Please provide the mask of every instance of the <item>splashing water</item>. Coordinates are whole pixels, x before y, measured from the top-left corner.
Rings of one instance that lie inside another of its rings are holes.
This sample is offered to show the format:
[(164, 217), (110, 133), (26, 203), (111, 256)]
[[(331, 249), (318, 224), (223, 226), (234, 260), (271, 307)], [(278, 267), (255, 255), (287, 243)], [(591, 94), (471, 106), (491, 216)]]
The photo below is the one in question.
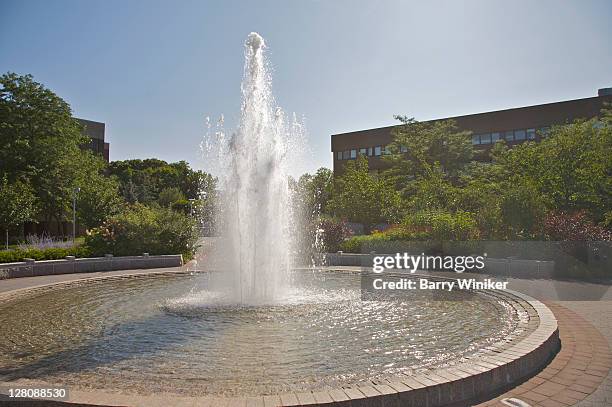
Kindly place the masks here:
[(287, 124), (284, 112), (276, 104), (271, 91), (271, 78), (264, 54), (266, 47), (263, 37), (256, 33), (250, 33), (245, 43), (245, 63), (241, 89), (242, 97), (240, 123), (235, 133), (229, 137), (225, 134), (223, 118), (219, 120), (214, 131), (208, 117), (206, 123), (208, 132), (201, 146), (207, 161), (213, 161), (221, 191), (218, 220), (221, 236), (216, 245), (215, 261), (223, 272), (215, 274), (211, 280), (211, 289), (223, 293), (224, 303), (231, 302), (247, 305), (267, 304), (276, 302), (289, 293), (290, 248), (294, 226), (292, 218), (288, 183), (290, 164), (300, 162), (291, 157), (299, 148), (304, 139), (304, 127), (294, 115), (291, 123)]

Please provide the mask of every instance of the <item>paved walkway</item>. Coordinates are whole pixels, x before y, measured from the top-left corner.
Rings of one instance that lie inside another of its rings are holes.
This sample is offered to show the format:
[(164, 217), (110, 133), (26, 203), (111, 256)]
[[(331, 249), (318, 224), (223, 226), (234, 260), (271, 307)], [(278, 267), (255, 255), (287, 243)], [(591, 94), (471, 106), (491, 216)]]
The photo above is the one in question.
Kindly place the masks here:
[(578, 313), (568, 308), (571, 307), (581, 309), (588, 308), (593, 311), (605, 312), (602, 306), (609, 307), (611, 303), (597, 304), (587, 307), (583, 304), (561, 304), (557, 302), (550, 302), (546, 304), (554, 313), (557, 318), (562, 346), (561, 350), (550, 364), (538, 374), (526, 382), (493, 399), (478, 405), (480, 407), (488, 406), (504, 407), (521, 405), (512, 403), (520, 400), (528, 405), (545, 407), (584, 406), (612, 406), (609, 375), (612, 364), (612, 353), (610, 352), (609, 339), (605, 338), (596, 327)]
[[(612, 301), (581, 301), (579, 302), (562, 302), (561, 304), (582, 316), (597, 328), (606, 340), (610, 349), (612, 349)], [(581, 407), (612, 406), (612, 370), (610, 370), (603, 381), (595, 391), (583, 400), (575, 404)]]

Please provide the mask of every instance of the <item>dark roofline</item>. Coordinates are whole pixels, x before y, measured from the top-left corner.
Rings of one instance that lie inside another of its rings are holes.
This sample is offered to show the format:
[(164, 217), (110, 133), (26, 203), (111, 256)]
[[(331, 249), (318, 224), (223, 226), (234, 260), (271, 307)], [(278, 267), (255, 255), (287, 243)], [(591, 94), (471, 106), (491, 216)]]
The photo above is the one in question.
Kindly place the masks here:
[[(584, 101), (602, 98), (604, 96), (595, 96), (593, 97), (581, 98), (562, 101), (539, 104), (506, 109), (497, 110), (495, 111), (481, 112), (456, 116), (419, 121), (424, 123), (447, 120), (455, 120), (467, 117), (492, 114), (496, 113), (507, 112), (546, 106), (567, 104), (580, 101)], [(332, 137), (337, 136), (355, 134), (372, 131), (376, 131), (388, 129), (390, 130), (401, 125), (400, 123), (395, 125), (351, 131), (342, 133), (331, 134)]]
[(77, 120), (81, 122), (94, 123), (94, 124), (105, 125), (105, 123), (104, 122), (100, 122), (92, 120), (86, 119), (75, 117), (73, 117)]

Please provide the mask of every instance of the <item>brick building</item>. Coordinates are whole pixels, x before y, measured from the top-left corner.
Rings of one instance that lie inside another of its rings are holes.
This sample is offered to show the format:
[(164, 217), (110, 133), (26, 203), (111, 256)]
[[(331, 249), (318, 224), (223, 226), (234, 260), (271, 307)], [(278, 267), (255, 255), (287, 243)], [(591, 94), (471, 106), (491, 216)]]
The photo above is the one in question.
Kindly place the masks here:
[[(606, 103), (612, 104), (612, 87), (598, 90), (598, 96), (518, 108), (459, 116), (433, 120), (428, 122), (451, 119), (455, 121), (460, 131), (470, 131), (473, 145), (478, 149), (487, 149), (498, 140), (504, 139), (510, 146), (530, 140), (538, 141), (541, 137), (545, 137), (550, 126), (565, 124), (580, 118), (588, 119), (598, 116)], [(331, 135), (331, 148), (333, 155), (333, 166), (334, 172), (341, 171), (344, 164), (350, 160), (356, 159), (359, 154), (367, 157), (370, 169), (375, 170), (385, 168), (385, 162), (380, 158), (384, 155), (386, 145), (392, 142), (392, 129), (396, 126), (390, 126), (379, 128)]]

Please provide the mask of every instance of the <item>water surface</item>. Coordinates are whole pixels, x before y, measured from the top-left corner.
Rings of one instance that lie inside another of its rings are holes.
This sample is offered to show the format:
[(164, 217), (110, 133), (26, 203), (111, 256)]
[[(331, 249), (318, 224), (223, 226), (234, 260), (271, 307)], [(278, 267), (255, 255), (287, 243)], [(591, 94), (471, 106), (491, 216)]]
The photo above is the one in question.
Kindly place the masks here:
[(208, 277), (204, 275), (98, 281), (80, 286), (45, 292), (0, 306), (0, 380), (31, 378), (87, 388), (105, 388), (132, 393), (174, 392), (186, 395), (222, 394), (227, 395), (253, 395), (315, 390), (330, 386), (356, 384), (422, 368), (440, 366), (474, 354), (484, 346), (502, 339), (516, 327), (519, 317), (505, 301), (479, 294), (463, 302), (461, 292), (439, 293), (448, 297), (430, 301), (414, 291), (386, 301), (361, 301), (360, 276), (355, 274), (301, 272), (295, 277), (294, 288), (277, 306), (230, 307), (208, 290)]

